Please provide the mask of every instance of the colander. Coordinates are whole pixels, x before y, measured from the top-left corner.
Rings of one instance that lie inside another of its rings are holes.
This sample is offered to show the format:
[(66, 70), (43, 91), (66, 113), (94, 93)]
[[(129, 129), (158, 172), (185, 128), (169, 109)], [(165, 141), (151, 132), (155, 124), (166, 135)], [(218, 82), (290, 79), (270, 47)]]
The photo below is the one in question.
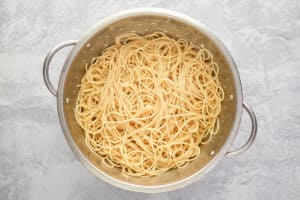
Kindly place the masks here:
[[(192, 18), (176, 12), (163, 9), (151, 8), (140, 8), (119, 12), (102, 20), (89, 30), (78, 40), (73, 40), (60, 43), (49, 52), (45, 59), (43, 69), (43, 74), (45, 83), (50, 92), (57, 98), (57, 107), (60, 123), (66, 139), (70, 147), (81, 162), (92, 172), (101, 179), (115, 186), (132, 191), (152, 193), (163, 192), (178, 189), (198, 180), (211, 170), (220, 160), (226, 156), (234, 156), (245, 152), (252, 144), (255, 138), (257, 130), (257, 125), (256, 118), (254, 113), (247, 103), (243, 101), (241, 84), (237, 68), (235, 63), (229, 52), (221, 41), (204, 25)], [(85, 65), (91, 62), (92, 58), (99, 55), (104, 48), (113, 44), (116, 36), (126, 33), (134, 33), (143, 35), (151, 33), (155, 31), (161, 31), (173, 38), (184, 38), (198, 45), (202, 44), (212, 52), (215, 60), (218, 64), (220, 68), (220, 74), (219, 78), (225, 93), (225, 98), (222, 104), (222, 110), (220, 116), (220, 130), (218, 134), (213, 137), (212, 142), (201, 146), (201, 153), (199, 157), (184, 168), (178, 169), (173, 169), (162, 175), (151, 177), (126, 177), (121, 174), (121, 170), (117, 168), (108, 168), (104, 166), (86, 146), (84, 141), (84, 132), (76, 122), (75, 117), (74, 110), (79, 89), (78, 86), (82, 77), (85, 73)], [(50, 81), (48, 72), (51, 60), (57, 51), (68, 46), (73, 46), (65, 62), (61, 72), (57, 91)], [(246, 143), (236, 150), (230, 152), (230, 147), (236, 135), (241, 118), (242, 112), (242, 108), (245, 108), (250, 117), (252, 125), (251, 133)]]

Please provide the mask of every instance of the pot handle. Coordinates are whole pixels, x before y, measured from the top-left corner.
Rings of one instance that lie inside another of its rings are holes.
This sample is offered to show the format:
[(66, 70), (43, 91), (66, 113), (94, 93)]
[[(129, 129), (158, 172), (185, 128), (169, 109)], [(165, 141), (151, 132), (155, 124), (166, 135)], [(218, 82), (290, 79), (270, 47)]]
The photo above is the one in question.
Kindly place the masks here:
[(43, 76), (44, 82), (49, 91), (56, 97), (57, 95), (57, 91), (51, 82), (49, 76), (49, 69), (50, 63), (53, 57), (57, 52), (63, 48), (68, 46), (72, 46), (76, 44), (79, 41), (75, 40), (70, 40), (68, 41), (62, 42), (55, 46), (54, 48), (49, 51), (44, 61), (43, 68)]
[(250, 137), (248, 139), (245, 144), (236, 150), (230, 151), (226, 153), (226, 156), (230, 156), (228, 157), (239, 155), (245, 152), (250, 148), (254, 141), (257, 133), (257, 122), (255, 114), (250, 106), (244, 101), (243, 102), (243, 108), (245, 108), (250, 117), (252, 126), (251, 131)]

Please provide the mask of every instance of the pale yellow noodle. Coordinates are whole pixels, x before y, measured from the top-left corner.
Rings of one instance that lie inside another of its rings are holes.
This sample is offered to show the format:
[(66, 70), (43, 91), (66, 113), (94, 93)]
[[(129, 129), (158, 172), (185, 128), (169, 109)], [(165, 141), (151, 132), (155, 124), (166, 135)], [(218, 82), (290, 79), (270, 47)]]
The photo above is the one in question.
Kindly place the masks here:
[(161, 174), (173, 168), (181, 168), (200, 155), (200, 145), (210, 142), (213, 135), (217, 133), (219, 129), (218, 115), (221, 111), (221, 105), (224, 95), (223, 90), (218, 79), (219, 68), (208, 49), (196, 46), (183, 39), (175, 40), (160, 32), (156, 32), (145, 36), (141, 36), (134, 34), (125, 34), (116, 38), (115, 44), (103, 50), (100, 56), (93, 59), (81, 81), (75, 112), (77, 122), (84, 129), (86, 146), (109, 167), (119, 167), (124, 175), (137, 176), (152, 176)]

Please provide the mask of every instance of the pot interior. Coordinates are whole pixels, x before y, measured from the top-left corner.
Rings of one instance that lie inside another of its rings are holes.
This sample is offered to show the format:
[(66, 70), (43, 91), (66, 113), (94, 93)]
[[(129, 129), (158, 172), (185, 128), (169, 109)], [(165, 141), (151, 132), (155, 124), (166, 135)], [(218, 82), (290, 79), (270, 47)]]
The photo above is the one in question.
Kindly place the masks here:
[[(234, 77), (230, 66), (224, 55), (212, 40), (200, 29), (184, 23), (174, 18), (152, 15), (138, 15), (118, 20), (108, 25), (94, 34), (83, 44), (68, 68), (66, 78), (63, 84), (63, 110), (67, 125), (70, 132), (71, 136), (78, 147), (85, 157), (96, 167), (98, 171), (123, 182), (141, 186), (156, 186), (174, 183), (186, 178), (204, 169), (218, 153), (229, 135), (236, 119), (237, 105), (237, 89), (234, 83)], [(154, 177), (126, 177), (121, 174), (121, 170), (117, 168), (106, 168), (85, 145), (84, 132), (76, 122), (74, 112), (80, 81), (85, 73), (85, 68), (86, 64), (91, 62), (92, 58), (100, 55), (101, 51), (107, 46), (112, 45), (116, 36), (125, 33), (133, 32), (142, 35), (148, 34), (155, 31), (161, 31), (173, 38), (184, 38), (198, 45), (204, 44), (212, 53), (216, 62), (218, 63), (220, 70), (219, 78), (225, 93), (225, 98), (222, 104), (222, 110), (219, 117), (220, 121), (220, 130), (218, 134), (213, 137), (212, 142), (201, 146), (201, 154), (197, 159), (182, 169), (173, 169), (162, 175)]]

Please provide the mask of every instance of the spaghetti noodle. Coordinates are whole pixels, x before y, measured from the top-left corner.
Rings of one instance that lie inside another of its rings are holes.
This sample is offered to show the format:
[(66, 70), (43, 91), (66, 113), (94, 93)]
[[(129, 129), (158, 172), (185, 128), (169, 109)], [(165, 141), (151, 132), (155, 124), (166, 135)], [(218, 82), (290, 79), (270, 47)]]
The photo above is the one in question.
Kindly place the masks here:
[(212, 55), (208, 49), (196, 46), (184, 39), (175, 40), (160, 32), (156, 32), (145, 36), (141, 36), (134, 34), (125, 34), (115, 38), (115, 44), (103, 50), (100, 56), (93, 59), (81, 81), (75, 112), (77, 122), (84, 129), (86, 146), (109, 167), (120, 167), (123, 174), (133, 176), (152, 176), (164, 173), (170, 169), (183, 167), (200, 155), (200, 145), (210, 142), (213, 135), (217, 133), (219, 129), (218, 115), (221, 111), (221, 105), (224, 95), (223, 90), (218, 79), (219, 68)]

